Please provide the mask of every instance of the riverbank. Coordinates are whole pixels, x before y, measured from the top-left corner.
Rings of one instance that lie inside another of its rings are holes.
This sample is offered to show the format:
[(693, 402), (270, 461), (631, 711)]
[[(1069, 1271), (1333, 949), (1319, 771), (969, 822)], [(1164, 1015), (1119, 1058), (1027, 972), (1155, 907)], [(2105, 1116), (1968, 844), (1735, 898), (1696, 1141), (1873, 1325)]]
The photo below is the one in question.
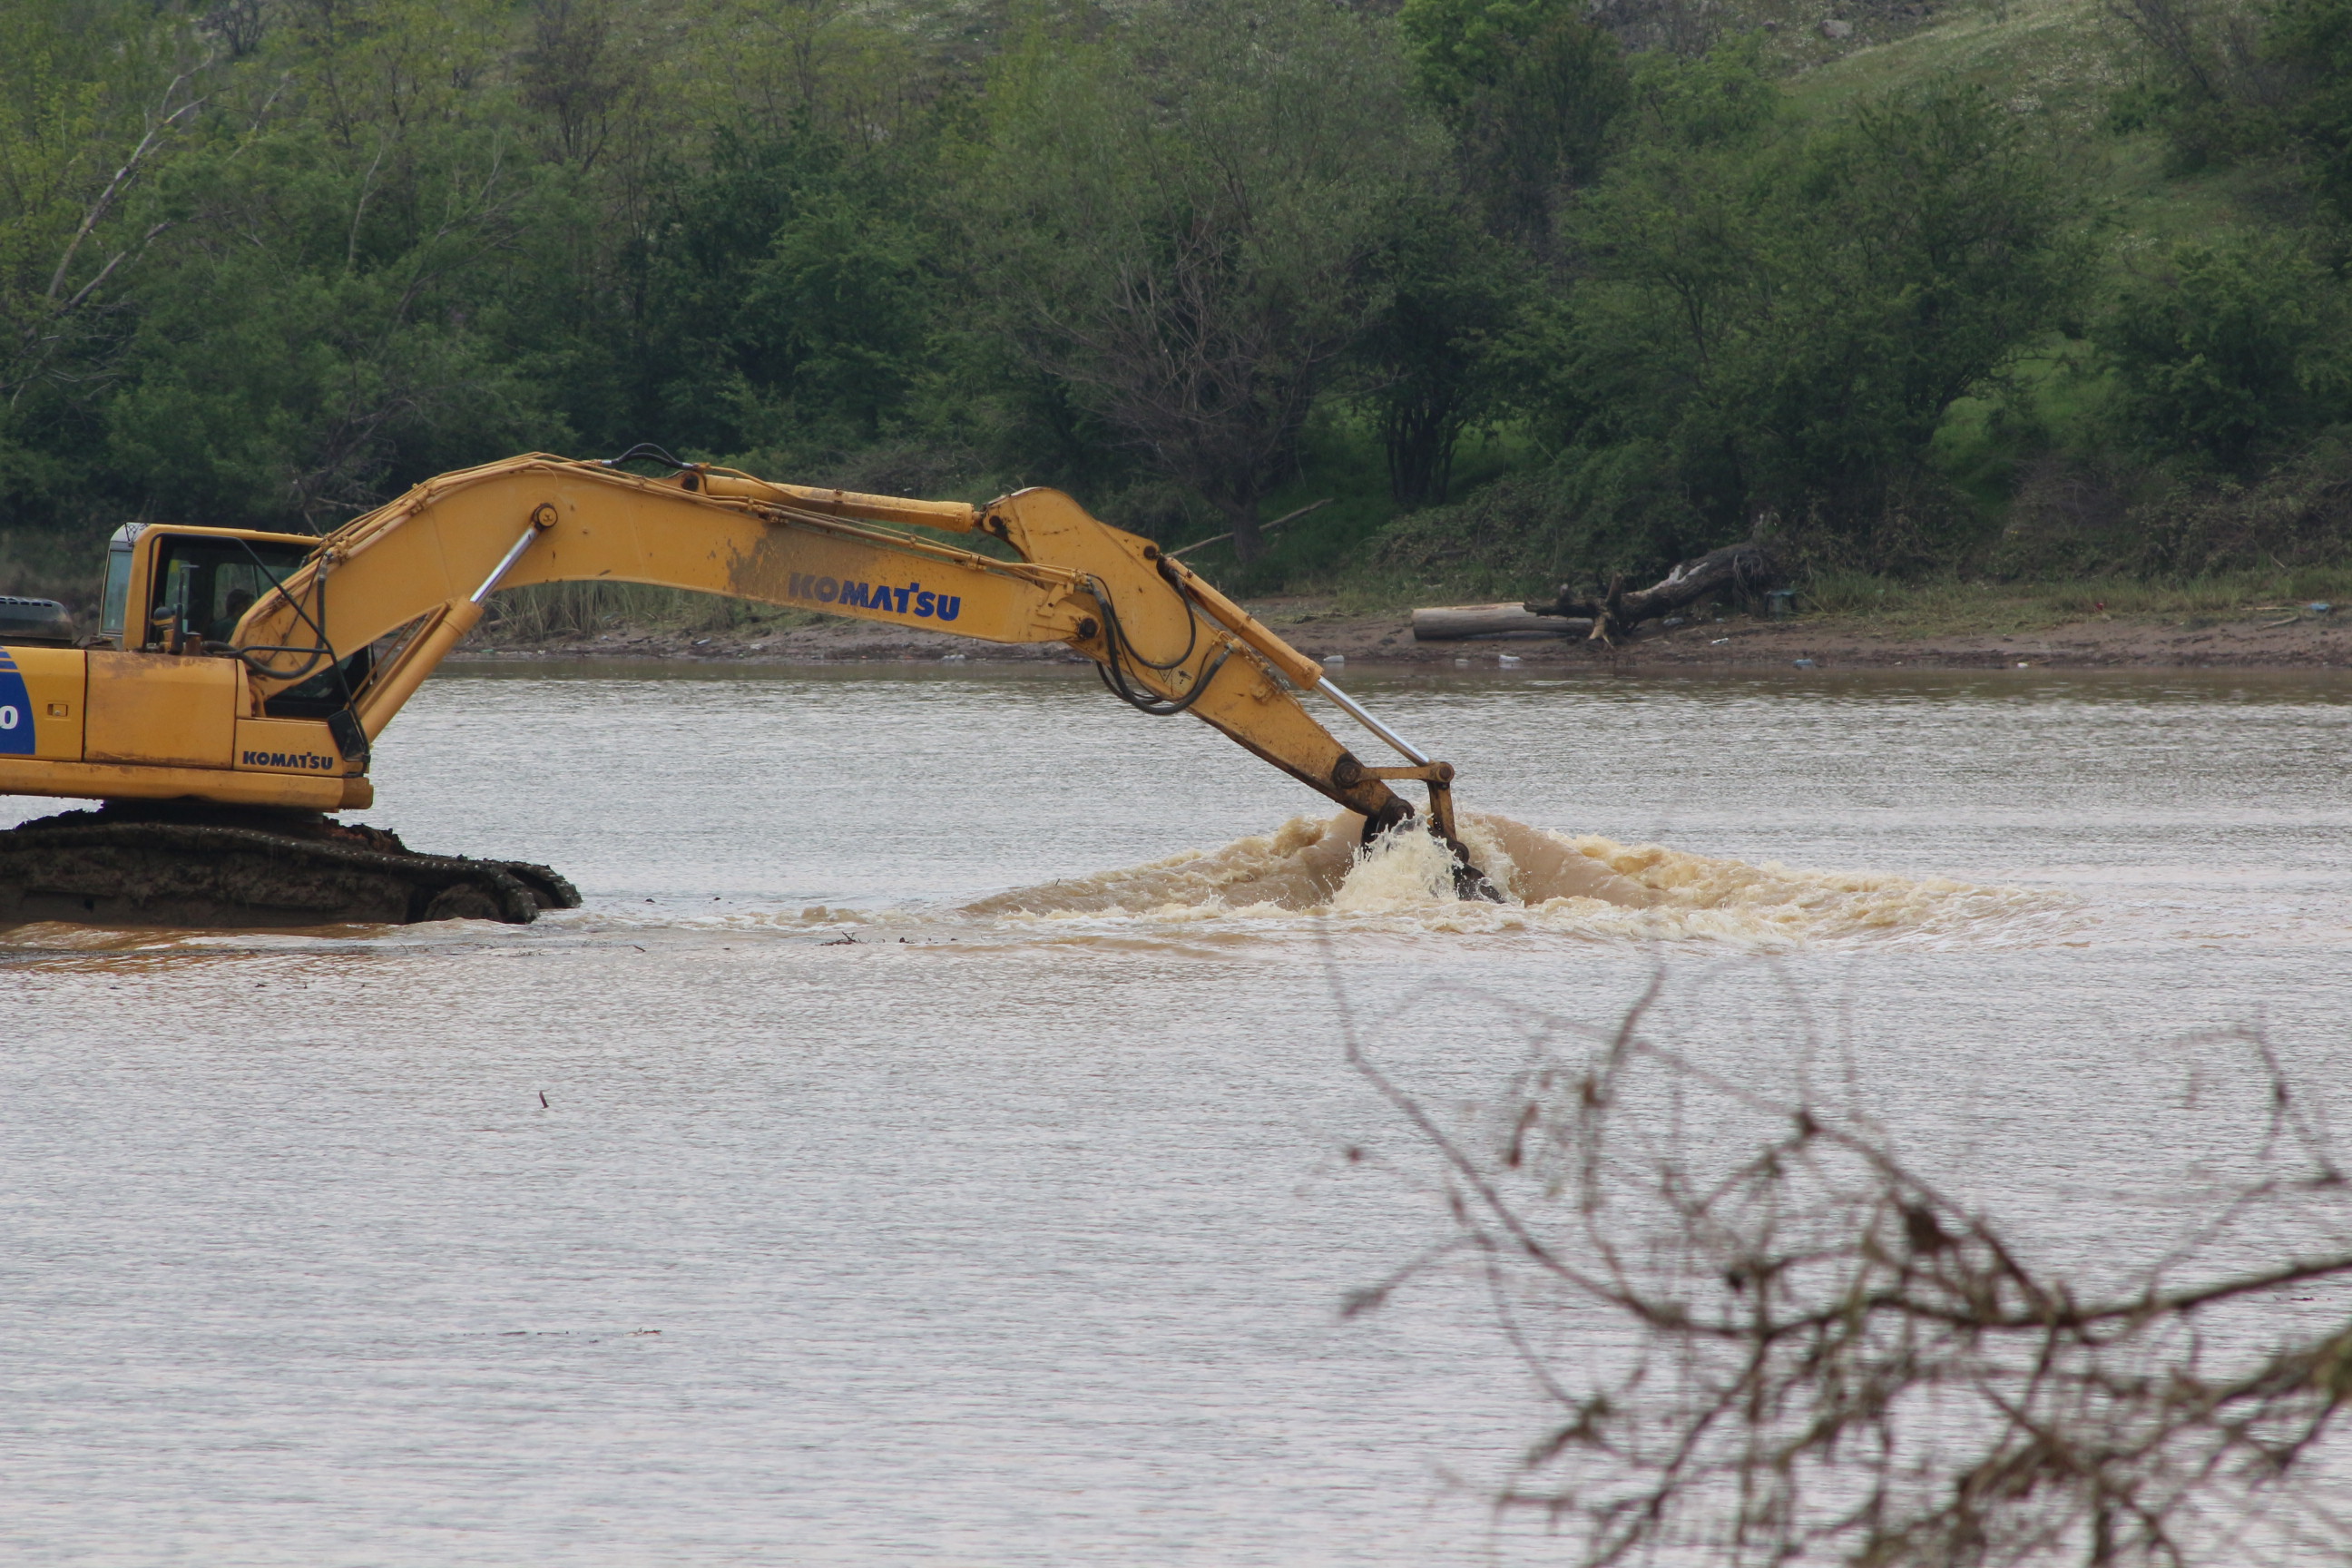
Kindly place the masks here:
[[(2045, 626), (1918, 628), (1861, 614), (1815, 614), (1778, 620), (1739, 617), (1653, 629), (1614, 648), (1583, 641), (1535, 637), (1437, 643), (1415, 642), (1406, 610), (1353, 614), (1330, 599), (1290, 597), (1253, 602), (1250, 610), (1301, 650), (1318, 659), (1402, 664), (1493, 664), (1507, 657), (1526, 665), (1616, 668), (1786, 668), (1810, 658), (1817, 668), (1978, 668), (2009, 667), (2324, 668), (2352, 668), (2352, 608), (2316, 614), (2307, 606), (2273, 605), (2200, 615), (2097, 615)], [(460, 657), (498, 661), (589, 658), (794, 663), (899, 661), (1041, 662), (1077, 658), (1058, 645), (1009, 647), (909, 628), (841, 620), (696, 630), (618, 628), (589, 637), (468, 646)]]

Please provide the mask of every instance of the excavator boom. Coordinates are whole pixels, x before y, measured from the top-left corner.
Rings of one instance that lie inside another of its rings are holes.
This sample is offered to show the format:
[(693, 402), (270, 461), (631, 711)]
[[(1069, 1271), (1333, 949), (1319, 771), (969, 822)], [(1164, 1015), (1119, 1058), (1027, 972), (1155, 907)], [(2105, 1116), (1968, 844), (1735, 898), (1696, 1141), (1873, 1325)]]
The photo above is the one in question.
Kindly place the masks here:
[[(1094, 661), (1111, 691), (1147, 714), (1191, 713), (1365, 820), (1367, 840), (1415, 815), (1390, 784), (1416, 779), (1429, 789), (1428, 826), (1454, 849), (1465, 889), (1486, 890), (1454, 834), (1449, 766), (1421, 752), (1333, 687), (1323, 670), (1150, 541), (1103, 524), (1057, 490), (1027, 489), (979, 507), (782, 485), (710, 466), (676, 464), (661, 478), (538, 453), (438, 477), (320, 539), (160, 525), (121, 538), (110, 564), (107, 637), (91, 647), (13, 646), (0, 653), (0, 719), (18, 681), (30, 731), (16, 751), (0, 726), (0, 793), (215, 804), (226, 807), (322, 812), (369, 805), (371, 747), (419, 685), (478, 623), (492, 592), (546, 582), (624, 582), (661, 585), (1009, 644), (1062, 643)], [(1367, 767), (1300, 704), (1318, 689), (1402, 753), (1402, 764)], [(995, 541), (994, 553), (948, 542), (960, 533)]]

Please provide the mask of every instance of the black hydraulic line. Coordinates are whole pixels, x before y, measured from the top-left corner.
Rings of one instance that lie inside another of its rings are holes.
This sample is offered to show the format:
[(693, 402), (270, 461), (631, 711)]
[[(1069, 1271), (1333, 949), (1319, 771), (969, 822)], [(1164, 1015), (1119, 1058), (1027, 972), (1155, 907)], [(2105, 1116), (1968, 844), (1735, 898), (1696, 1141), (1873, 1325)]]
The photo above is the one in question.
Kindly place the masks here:
[(1190, 691), (1181, 699), (1166, 700), (1147, 689), (1139, 691), (1129, 685), (1126, 661), (1163, 672), (1181, 667), (1197, 648), (1200, 618), (1189, 597), (1178, 593), (1188, 616), (1188, 643), (1182, 653), (1170, 662), (1154, 661), (1140, 654), (1128, 638), (1109, 589), (1098, 577), (1088, 576), (1089, 586), (1103, 611), (1107, 658), (1097, 663), (1097, 673), (1108, 689), (1135, 709), (1150, 716), (1172, 716), (1184, 711), (1200, 700), (1232, 654), (1230, 646), (1220, 651)]
[(1188, 661), (1196, 648), (1200, 619), (1191, 598), (1171, 585), (1188, 613), (1188, 641), (1185, 649), (1171, 661), (1161, 662), (1151, 660), (1140, 654), (1126, 637), (1108, 588), (1099, 578), (1088, 575), (1089, 587), (1105, 610), (1107, 623), (1114, 631), (1113, 640), (1126, 648), (1128, 654), (1137, 665), (1158, 671), (1175, 669)]
[[(311, 628), (317, 640), (314, 646), (307, 649), (295, 645), (255, 645), (236, 649), (236, 657), (252, 673), (299, 683), (317, 668), (322, 656), (337, 673), (348, 709), (354, 696), (322, 626), (296, 597), (285, 595), (299, 617)], [(290, 675), (254, 662), (249, 654), (279, 652), (308, 654), (308, 662)], [(285, 580), (275, 575), (248, 542), (240, 538), (237, 542), (275, 592), (282, 592)], [(314, 584), (323, 614), (324, 575), (314, 575)]]
[(1148, 692), (1139, 694), (1127, 687), (1123, 677), (1115, 677), (1109, 665), (1097, 664), (1097, 672), (1107, 689), (1138, 710), (1150, 716), (1172, 716), (1185, 711), (1198, 700), (1231, 656), (1231, 648), (1221, 651), (1206, 668), (1193, 689), (1181, 699), (1171, 700), (1161, 700)]
[[(289, 645), (273, 647), (263, 645), (235, 649), (237, 659), (251, 672), (299, 683), (315, 669), (323, 656), (341, 689), (342, 707), (329, 718), (329, 726), (344, 758), (366, 765), (371, 749), (355, 710), (356, 695), (342, 660), (337, 655), (320, 622), (294, 595), (285, 595), (288, 603), (314, 633), (316, 646), (307, 650)], [(307, 652), (310, 659), (290, 678), (251, 660), (250, 652)], [(258, 573), (271, 584), (272, 591), (283, 595), (285, 579), (278, 577), (247, 541), (239, 538), (238, 542), (251, 559)], [(324, 613), (325, 574), (317, 571), (312, 578), (320, 617)]]
[(649, 442), (639, 442), (617, 457), (599, 460), (601, 467), (616, 468), (629, 461), (642, 459), (661, 462), (675, 470), (692, 468), (695, 465), (678, 458), (659, 445)]

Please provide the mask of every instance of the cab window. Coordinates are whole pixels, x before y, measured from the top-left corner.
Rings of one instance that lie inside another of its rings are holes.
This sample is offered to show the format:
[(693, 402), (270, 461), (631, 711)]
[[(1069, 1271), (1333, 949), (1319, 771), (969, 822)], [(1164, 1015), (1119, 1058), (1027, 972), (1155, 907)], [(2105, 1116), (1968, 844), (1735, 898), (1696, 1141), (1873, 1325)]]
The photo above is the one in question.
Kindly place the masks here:
[(146, 642), (159, 641), (167, 628), (184, 636), (201, 636), (207, 643), (226, 643), (251, 605), (309, 559), (306, 548), (264, 542), (184, 538), (162, 541), (153, 581)]
[(131, 547), (127, 542), (109, 549), (101, 605), (100, 635), (120, 640), (124, 631), (133, 554)]

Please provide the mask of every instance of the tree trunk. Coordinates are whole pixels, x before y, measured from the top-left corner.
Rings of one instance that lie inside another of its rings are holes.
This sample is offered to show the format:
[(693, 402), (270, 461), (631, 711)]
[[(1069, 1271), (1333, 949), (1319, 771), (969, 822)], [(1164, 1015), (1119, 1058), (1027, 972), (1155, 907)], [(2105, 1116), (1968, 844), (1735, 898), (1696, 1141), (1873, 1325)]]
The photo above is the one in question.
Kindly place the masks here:
[(1504, 604), (1416, 608), (1412, 616), (1412, 636), (1417, 642), (1446, 641), (1504, 637), (1581, 637), (1591, 630), (1590, 619), (1570, 619), (1537, 614), (1518, 604)]
[(1237, 561), (1244, 565), (1253, 563), (1264, 553), (1264, 541), (1257, 516), (1256, 497), (1253, 494), (1246, 502), (1236, 501), (1225, 509), (1231, 524), (1232, 542)]
[(1458, 398), (1422, 395), (1387, 412), (1381, 421), (1381, 433), (1393, 499), (1406, 509), (1444, 502), (1447, 498), (1454, 449), (1459, 436)]

